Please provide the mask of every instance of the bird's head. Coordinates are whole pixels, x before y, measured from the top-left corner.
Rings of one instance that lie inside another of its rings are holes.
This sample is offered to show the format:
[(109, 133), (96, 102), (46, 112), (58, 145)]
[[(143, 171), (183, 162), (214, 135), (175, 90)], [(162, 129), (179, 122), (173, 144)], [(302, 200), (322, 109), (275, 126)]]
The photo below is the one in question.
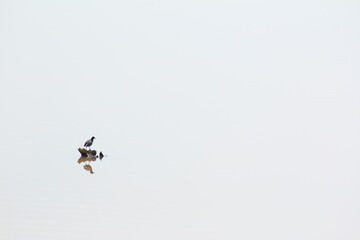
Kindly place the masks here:
[(95, 139), (94, 135), (91, 139), (93, 141)]

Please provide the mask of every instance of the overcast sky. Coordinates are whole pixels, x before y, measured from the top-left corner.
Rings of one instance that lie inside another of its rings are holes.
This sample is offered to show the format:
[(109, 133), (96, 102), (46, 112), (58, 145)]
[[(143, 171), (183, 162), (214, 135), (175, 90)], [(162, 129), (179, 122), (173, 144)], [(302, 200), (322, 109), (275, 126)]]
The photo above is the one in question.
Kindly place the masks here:
[[(182, 239), (240, 239), (259, 240), (360, 239), (360, 166), (359, 162), (360, 128), (360, 1), (229, 1), (76, 1), (20, 1), (0, 0), (0, 148), (1, 152), (0, 197), (0, 238), (9, 240), (120, 239)], [(76, 149), (92, 136), (96, 137), (92, 147), (109, 156), (92, 164), (95, 174), (91, 175), (77, 162), (79, 155)]]

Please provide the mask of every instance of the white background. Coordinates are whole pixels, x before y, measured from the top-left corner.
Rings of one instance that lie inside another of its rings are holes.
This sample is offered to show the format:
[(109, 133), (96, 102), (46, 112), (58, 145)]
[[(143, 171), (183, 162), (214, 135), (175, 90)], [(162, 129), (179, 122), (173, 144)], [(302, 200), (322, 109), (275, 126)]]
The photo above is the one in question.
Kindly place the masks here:
[[(210, 1), (18, 1), (0, 0), (0, 238), (8, 240), (31, 240), (164, 239), (242, 239), (307, 240), (360, 239), (360, 166), (359, 162), (360, 126), (360, 6), (359, 1), (232, 1), (228, 0)], [(79, 154), (76, 149), (94, 134), (96, 138), (92, 147), (108, 156), (92, 164), (95, 174), (91, 175), (77, 161)]]

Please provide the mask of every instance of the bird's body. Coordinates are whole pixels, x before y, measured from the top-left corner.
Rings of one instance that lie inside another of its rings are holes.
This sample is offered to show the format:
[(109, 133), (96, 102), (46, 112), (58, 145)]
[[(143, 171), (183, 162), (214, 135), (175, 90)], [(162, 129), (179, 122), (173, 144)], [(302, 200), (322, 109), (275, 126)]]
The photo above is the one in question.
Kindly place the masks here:
[(89, 147), (89, 149), (91, 145), (92, 145), (95, 138), (96, 137), (91, 137), (91, 139), (87, 140), (84, 145), (84, 147)]

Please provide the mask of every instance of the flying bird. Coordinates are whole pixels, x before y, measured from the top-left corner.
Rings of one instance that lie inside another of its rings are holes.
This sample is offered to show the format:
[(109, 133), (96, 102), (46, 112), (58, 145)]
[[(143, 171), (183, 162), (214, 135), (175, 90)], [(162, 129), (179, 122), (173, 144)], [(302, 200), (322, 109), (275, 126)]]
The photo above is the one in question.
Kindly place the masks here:
[(90, 138), (92, 139), (87, 140), (84, 145), (84, 147), (89, 147), (89, 149), (91, 145), (92, 145), (95, 138), (94, 136), (92, 137)]

